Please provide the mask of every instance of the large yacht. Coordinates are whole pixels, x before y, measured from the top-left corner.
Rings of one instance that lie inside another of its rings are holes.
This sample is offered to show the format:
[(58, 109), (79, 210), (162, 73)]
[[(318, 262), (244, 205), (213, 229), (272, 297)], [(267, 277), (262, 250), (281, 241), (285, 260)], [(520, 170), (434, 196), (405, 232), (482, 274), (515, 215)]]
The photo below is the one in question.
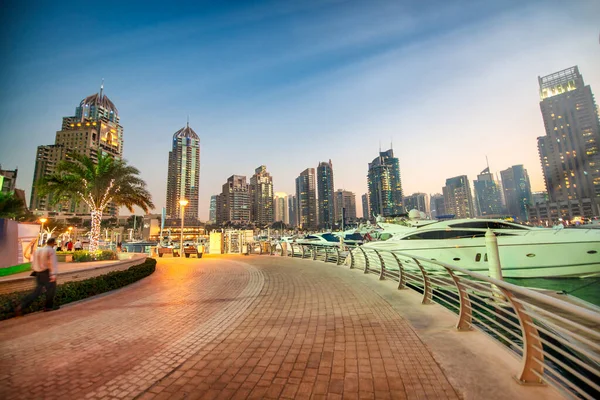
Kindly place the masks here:
[(488, 268), (485, 235), (488, 229), (492, 230), (497, 237), (503, 276), (512, 278), (561, 277), (583, 277), (600, 276), (600, 230), (592, 229), (554, 229), (529, 227), (501, 220), (471, 219), (458, 219), (434, 222), (397, 233), (387, 241), (370, 242), (363, 245), (364, 249), (391, 250), (439, 261), (481, 273), (488, 274)]

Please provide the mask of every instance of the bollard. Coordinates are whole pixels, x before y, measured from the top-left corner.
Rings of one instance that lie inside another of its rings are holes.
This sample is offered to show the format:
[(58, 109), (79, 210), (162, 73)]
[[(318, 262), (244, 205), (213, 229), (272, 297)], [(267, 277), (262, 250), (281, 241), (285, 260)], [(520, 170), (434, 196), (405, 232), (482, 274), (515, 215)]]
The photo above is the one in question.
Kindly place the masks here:
[[(489, 275), (492, 278), (500, 280), (503, 280), (502, 273), (502, 269), (499, 256), (499, 252), (497, 238), (495, 234), (488, 228), (485, 237), (485, 241), (488, 261)], [(492, 293), (494, 297), (500, 300), (504, 300), (505, 298), (500, 290), (497, 286), (492, 284)]]

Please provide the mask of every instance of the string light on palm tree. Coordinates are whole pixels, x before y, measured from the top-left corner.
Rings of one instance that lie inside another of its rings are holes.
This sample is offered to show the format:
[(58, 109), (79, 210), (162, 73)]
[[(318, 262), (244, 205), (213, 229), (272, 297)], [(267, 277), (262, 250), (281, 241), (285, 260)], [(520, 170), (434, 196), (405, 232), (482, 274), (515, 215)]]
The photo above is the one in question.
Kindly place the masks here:
[(41, 222), (41, 226), (40, 233), (41, 231), (40, 238), (40, 239), (38, 243), (39, 244), (41, 245), (43, 241), (44, 233), (44, 223), (48, 221), (47, 220), (46, 218), (40, 218), (39, 221)]
[(184, 221), (184, 217), (185, 205), (186, 207), (188, 203), (188, 199), (183, 198), (179, 200), (179, 203), (181, 207), (180, 218), (181, 216), (181, 232), (180, 253), (180, 257), (183, 257), (183, 237)]

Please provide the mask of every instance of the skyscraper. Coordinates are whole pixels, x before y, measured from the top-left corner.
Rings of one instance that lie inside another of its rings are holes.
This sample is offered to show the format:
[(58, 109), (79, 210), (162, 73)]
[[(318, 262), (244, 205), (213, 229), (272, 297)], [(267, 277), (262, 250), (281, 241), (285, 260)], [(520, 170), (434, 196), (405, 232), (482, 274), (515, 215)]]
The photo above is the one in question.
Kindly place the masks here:
[(424, 193), (415, 193), (411, 195), (404, 198), (404, 204), (406, 212), (415, 209), (424, 213), (427, 215), (430, 215), (430, 205), (429, 198), (428, 194)]
[(366, 193), (361, 196), (362, 200), (362, 206), (363, 218), (367, 220), (370, 220), (370, 213), (369, 198), (368, 193)]
[(274, 222), (273, 188), (273, 183), (271, 175), (266, 171), (266, 166), (262, 165), (255, 169), (255, 173), (250, 179), (250, 186), (249, 186), (251, 202), (251, 213), (250, 220), (261, 226), (267, 225)]
[(502, 203), (499, 188), (494, 179), (493, 174), (490, 173), (489, 167), (487, 167), (478, 175), (477, 180), (474, 181), (475, 199), (476, 212), (478, 216), (488, 217), (493, 216), (497, 216), (502, 213)]
[(217, 204), (219, 195), (212, 195), (210, 200), (209, 215), (209, 223), (213, 224), (216, 223), (217, 217)]
[(438, 194), (431, 195), (430, 206), (431, 218), (434, 219), (447, 214), (445, 205), (444, 196), (438, 193)]
[(600, 215), (600, 125), (597, 108), (590, 86), (585, 84), (577, 66), (538, 78), (540, 90), (540, 106), (546, 132), (545, 136), (538, 138), (538, 148), (547, 191), (551, 202), (558, 202), (579, 199), (590, 198), (595, 205), (595, 215)]
[(336, 221), (336, 216), (334, 194), (334, 180), (332, 163), (330, 159), (329, 162), (320, 162), (317, 168), (317, 180), (318, 202), (318, 218), (319, 226), (326, 228), (331, 228)]
[(226, 222), (239, 223), (246, 223), (250, 222), (250, 201), (249, 188), (245, 176), (232, 175), (222, 187), (222, 192), (219, 197), (220, 206), (218, 205), (219, 212), (217, 214), (217, 224), (222, 224)]
[(288, 207), (288, 197), (286, 193), (280, 192), (276, 192), (274, 195), (274, 204), (275, 216), (274, 220), (277, 222), (280, 221), (286, 224), (290, 223)]
[(404, 213), (402, 201), (403, 197), (398, 157), (396, 159), (393, 154), (393, 148), (385, 152), (380, 152), (379, 156), (369, 164), (368, 177), (369, 203), (370, 204), (371, 216), (381, 215), (382, 216), (390, 216)]
[(292, 227), (297, 227), (298, 223), (297, 209), (297, 205), (296, 196), (294, 195), (289, 195), (288, 198), (288, 205), (289, 221), (289, 225)]
[(317, 229), (317, 206), (315, 184), (315, 168), (306, 168), (296, 179), (296, 199), (297, 209), (296, 213), (297, 217), (297, 224), (299, 228), (312, 230)]
[(506, 201), (507, 210), (510, 215), (522, 221), (528, 221), (528, 206), (532, 204), (531, 188), (527, 172), (522, 165), (516, 165), (500, 172)]
[(446, 186), (443, 187), (443, 191), (446, 213), (453, 214), (458, 218), (471, 218), (475, 216), (472, 195), (469, 181), (466, 175), (465, 175), (455, 177), (446, 179)]
[(176, 219), (180, 219), (181, 208), (178, 202), (182, 199), (188, 200), (188, 204), (184, 209), (185, 214), (184, 219), (196, 222), (198, 220), (199, 198), (200, 152), (200, 140), (198, 136), (187, 122), (185, 127), (174, 133), (172, 139), (172, 149), (169, 153), (168, 175), (167, 180), (166, 213), (168, 218)]
[[(75, 110), (75, 116), (63, 117), (61, 130), (56, 132), (55, 145), (38, 146), (33, 181), (30, 206), (31, 210), (65, 211), (70, 212), (85, 213), (89, 211), (87, 206), (82, 202), (78, 204), (74, 201), (61, 203), (53, 207), (49, 205), (48, 197), (39, 195), (35, 185), (38, 180), (54, 172), (59, 162), (66, 159), (68, 153), (77, 153), (85, 155), (96, 161), (100, 152), (108, 154), (117, 159), (122, 158), (123, 150), (123, 128), (119, 122), (118, 110), (114, 104), (104, 93), (103, 84), (99, 92), (83, 99)], [(109, 205), (106, 215), (117, 215), (117, 208), (113, 205)]]
[(335, 223), (341, 223), (344, 217), (344, 224), (345, 224), (351, 221), (355, 221), (357, 217), (356, 212), (356, 197), (353, 192), (341, 189), (338, 189), (335, 193)]

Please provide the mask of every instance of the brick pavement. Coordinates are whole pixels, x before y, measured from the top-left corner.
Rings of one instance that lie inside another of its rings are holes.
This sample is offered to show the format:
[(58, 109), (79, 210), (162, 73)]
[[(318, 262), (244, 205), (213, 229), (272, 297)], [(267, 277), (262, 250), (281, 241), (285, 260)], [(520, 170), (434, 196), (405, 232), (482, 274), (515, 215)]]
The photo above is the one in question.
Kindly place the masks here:
[(306, 260), (262, 256), (229, 256), (200, 259), (160, 259), (156, 274), (122, 290), (51, 313), (41, 313), (0, 323), (0, 398), (15, 399), (54, 398), (131, 398), (150, 399), (247, 398), (377, 398), (442, 399), (459, 397), (442, 371), (412, 328), (393, 307), (371, 288), (378, 282), (365, 280), (342, 268)]

